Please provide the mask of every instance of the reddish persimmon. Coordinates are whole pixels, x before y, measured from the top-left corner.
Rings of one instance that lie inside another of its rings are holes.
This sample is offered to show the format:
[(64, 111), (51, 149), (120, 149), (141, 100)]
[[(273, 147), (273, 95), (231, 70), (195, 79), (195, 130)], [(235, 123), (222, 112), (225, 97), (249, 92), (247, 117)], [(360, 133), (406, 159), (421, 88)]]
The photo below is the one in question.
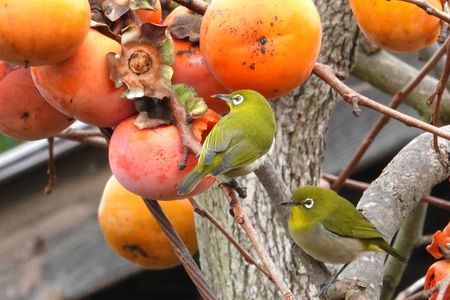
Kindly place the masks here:
[[(196, 157), (189, 153), (185, 169), (179, 170), (178, 166), (183, 159), (183, 145), (177, 127), (173, 125), (167, 126), (161, 126), (151, 129), (138, 129), (134, 123), (135, 117), (130, 117), (119, 124), (114, 131), (109, 146), (109, 161), (112, 172), (119, 182), (128, 190), (141, 196), (153, 199), (166, 200), (178, 199), (193, 196), (206, 190), (216, 181), (213, 177), (206, 177), (191, 194), (181, 196), (177, 194), (176, 186), (196, 164)], [(204, 139), (213, 126), (220, 118), (210, 109), (204, 116), (194, 121), (192, 125), (195, 135), (198, 140)]]
[[(426, 291), (433, 287), (438, 283), (449, 275), (450, 275), (450, 261), (446, 259), (435, 262), (433, 265), (431, 265), (426, 274), (425, 282), (424, 287)], [(432, 300), (436, 300), (437, 298), (438, 292), (435, 292), (427, 299)], [(450, 299), (450, 288), (448, 288), (443, 299)]]
[[(106, 184), (98, 210), (98, 218), (101, 229), (107, 243), (114, 251), (127, 260), (149, 269), (165, 269), (181, 264), (173, 250), (169, 241), (147, 208), (141, 197), (128, 191), (112, 176)], [(193, 209), (188, 199), (173, 201), (159, 201), (160, 206), (189, 250), (191, 254), (196, 252), (197, 246)]]
[(207, 60), (208, 67), (217, 80), (231, 91), (243, 88), (256, 90), (268, 98), (278, 97), (290, 91), (305, 81), (310, 75), (318, 56), (321, 43), (321, 24), (319, 15), (316, 8), (311, 0), (289, 0), (283, 1), (261, 0), (257, 1), (239, 0), (215, 0), (209, 6), (203, 18), (200, 35), (200, 47)]
[(115, 89), (114, 83), (110, 79), (105, 57), (108, 52), (120, 53), (120, 44), (92, 29), (82, 46), (72, 57), (56, 65), (33, 67), (32, 72), (33, 79), (39, 91), (48, 102), (63, 113), (70, 115), (83, 122), (101, 127), (109, 127), (116, 126), (119, 122), (135, 113), (133, 102), (120, 97), (126, 88)]
[(51, 0), (29, 0), (25, 1), (9, 0), (0, 0), (0, 59), (18, 65), (29, 65), (33, 66), (57, 63), (72, 56), (82, 44), (89, 30), (91, 13), (88, 0), (69, 1)]
[[(173, 38), (175, 58), (173, 65), (172, 65), (174, 72), (172, 79), (172, 83), (185, 83), (195, 88), (199, 96), (204, 99), (209, 108), (220, 114), (228, 113), (229, 107), (225, 102), (212, 97), (211, 95), (222, 93), (228, 93), (229, 91), (218, 82), (211, 73), (206, 65), (206, 61), (200, 50), (199, 46), (188, 41), (181, 40)], [(178, 15), (190, 13), (188, 9), (183, 6), (179, 6), (166, 17), (162, 25), (169, 26)]]
[[(45, 101), (39, 93), (34, 84), (31, 78), (30, 69), (21, 68), (8, 73), (0, 82), (0, 132), (22, 140), (33, 140), (45, 138), (56, 135), (71, 125), (74, 120), (58, 111)], [(0, 62), (0, 68), (4, 64)]]
[[(440, 19), (426, 13), (425, 11), (413, 4), (400, 1), (372, 0), (350, 0), (351, 7), (357, 22), (361, 30), (369, 40), (380, 47), (390, 50), (403, 52), (408, 51), (415, 51), (423, 48), (431, 44), (437, 40), (440, 30)], [(442, 6), (439, 0), (427, 0), (427, 2), (442, 11)]]

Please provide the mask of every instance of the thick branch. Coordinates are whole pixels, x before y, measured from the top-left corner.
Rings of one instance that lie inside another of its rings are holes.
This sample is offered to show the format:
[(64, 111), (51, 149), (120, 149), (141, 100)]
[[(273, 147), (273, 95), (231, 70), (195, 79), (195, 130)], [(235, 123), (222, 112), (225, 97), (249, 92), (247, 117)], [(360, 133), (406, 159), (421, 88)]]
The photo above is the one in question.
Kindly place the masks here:
[[(375, 180), (365, 192), (359, 203), (358, 207), (369, 220), (390, 240), (405, 219), (418, 204), (422, 194), (429, 192), (432, 187), (446, 179), (450, 174), (450, 169), (445, 166), (449, 164), (450, 142), (444, 139), (439, 139), (441, 152), (447, 153), (446, 160), (443, 165), (441, 159), (435, 152), (432, 145), (432, 135), (427, 133), (419, 136), (402, 149), (383, 171), (379, 178)], [(342, 274), (340, 278), (357, 278), (365, 283), (364, 296), (368, 299), (378, 299), (380, 295), (380, 288), (383, 270), (383, 259), (386, 254), (378, 253), (368, 253), (353, 262)], [(440, 130), (450, 131), (450, 125)]]
[[(408, 216), (404, 223), (401, 227), (394, 242), (393, 247), (399, 251), (406, 259), (408, 261), (418, 241), (421, 237), (423, 232), (423, 227), (426, 215), (427, 207), (426, 203), (420, 203), (410, 216)], [(391, 299), (399, 283), (406, 268), (406, 263), (405, 265), (389, 255), (386, 265), (384, 274), (382, 291), (381, 295), (381, 299)]]
[(392, 109), (373, 100), (358, 93), (346, 85), (336, 77), (331, 67), (327, 65), (316, 63), (313, 73), (328, 84), (347, 102), (354, 107), (356, 101), (356, 103), (370, 108), (381, 113), (389, 116), (403, 123), (408, 126), (415, 127), (425, 131), (430, 132), (446, 139), (450, 140), (450, 133), (441, 129), (419, 120)]

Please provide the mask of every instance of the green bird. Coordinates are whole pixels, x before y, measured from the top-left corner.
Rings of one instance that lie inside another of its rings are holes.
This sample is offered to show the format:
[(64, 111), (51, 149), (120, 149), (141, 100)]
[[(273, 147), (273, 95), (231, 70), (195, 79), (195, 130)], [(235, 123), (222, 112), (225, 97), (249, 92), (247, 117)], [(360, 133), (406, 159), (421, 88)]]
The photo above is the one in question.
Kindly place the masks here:
[(233, 178), (249, 174), (257, 168), (261, 162), (260, 158), (266, 154), (270, 149), (274, 139), (276, 130), (276, 123), (274, 114), (272, 109), (265, 97), (256, 91), (250, 90), (239, 90), (229, 94), (218, 94), (213, 96), (226, 102), (230, 108), (230, 112), (217, 123), (206, 138), (196, 166), (177, 186), (178, 194), (183, 195), (192, 191), (203, 178), (210, 175), (217, 176), (221, 182), (227, 183), (232, 181)]
[(332, 190), (314, 186), (306, 186), (298, 189), (294, 192), (291, 200), (281, 202), (278, 204), (291, 206), (291, 210), (288, 225), (289, 232), (294, 242), (308, 254), (319, 261), (344, 265), (330, 281), (326, 282), (320, 293), (322, 294), (344, 269), (351, 262), (361, 254), (367, 251), (386, 252), (404, 263), (406, 259), (384, 239), (382, 234), (347, 200)]

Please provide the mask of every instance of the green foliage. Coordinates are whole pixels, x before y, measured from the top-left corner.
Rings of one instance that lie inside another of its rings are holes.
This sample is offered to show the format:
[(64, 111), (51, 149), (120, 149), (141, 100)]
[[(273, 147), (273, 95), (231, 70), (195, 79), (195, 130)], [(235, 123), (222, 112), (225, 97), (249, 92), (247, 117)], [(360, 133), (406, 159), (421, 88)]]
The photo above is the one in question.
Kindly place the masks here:
[(15, 139), (5, 135), (0, 134), (0, 153), (5, 152), (5, 151), (10, 149), (21, 143), (22, 142)]

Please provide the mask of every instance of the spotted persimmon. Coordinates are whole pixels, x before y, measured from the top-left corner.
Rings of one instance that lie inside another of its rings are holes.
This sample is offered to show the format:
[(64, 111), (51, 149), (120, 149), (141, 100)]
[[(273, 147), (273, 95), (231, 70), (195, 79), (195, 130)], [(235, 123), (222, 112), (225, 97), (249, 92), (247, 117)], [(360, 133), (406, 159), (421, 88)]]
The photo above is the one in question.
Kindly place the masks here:
[(39, 91), (46, 100), (57, 109), (66, 114), (70, 115), (83, 122), (97, 126), (104, 127), (116, 126), (119, 122), (135, 113), (134, 105), (132, 101), (121, 98), (121, 94), (125, 91), (125, 88), (116, 89), (110, 78), (106, 62), (106, 54), (110, 52), (120, 53), (121, 45), (113, 40), (92, 29), (89, 33), (84, 43), (72, 57), (58, 64), (31, 68), (33, 79)]
[[(428, 14), (422, 9), (413, 4), (400, 1), (372, 0), (373, 1), (361, 0), (350, 0), (351, 7), (356, 20), (361, 30), (368, 40), (381, 47), (389, 50), (403, 52), (419, 50), (431, 44), (437, 40), (440, 30), (440, 19)], [(426, 0), (429, 4), (442, 11), (442, 3), (438, 0)]]
[(317, 59), (320, 49), (322, 32), (320, 18), (316, 8), (311, 0), (292, 0), (282, 1), (262, 0), (258, 1), (236, 0), (213, 0), (209, 6), (203, 18), (200, 34), (200, 47), (207, 60), (208, 67), (219, 82), (230, 90), (235, 90), (243, 88), (256, 90), (268, 98), (278, 97), (290, 91), (305, 81), (309, 76)]
[[(109, 145), (109, 161), (112, 172), (119, 182), (128, 190), (141, 196), (153, 199), (170, 200), (193, 196), (202, 192), (209, 188), (216, 180), (212, 177), (207, 177), (199, 184), (195, 190), (186, 196), (181, 196), (177, 194), (176, 186), (196, 164), (196, 157), (190, 153), (186, 162), (186, 166), (183, 170), (179, 170), (179, 165), (183, 158), (183, 147), (180, 135), (176, 125), (164, 125), (150, 129), (138, 129), (135, 124), (135, 117), (130, 117), (119, 124), (115, 129)], [(218, 115), (209, 109), (206, 114), (193, 122), (192, 126), (197, 140), (203, 140), (212, 127), (219, 119)]]
[(91, 13), (88, 0), (69, 1), (51, 0), (29, 0), (25, 1), (7, 0), (0, 0), (0, 40), (0, 59), (14, 64), (36, 66), (57, 63), (72, 56), (82, 44), (89, 30)]
[[(45, 138), (56, 135), (71, 125), (74, 120), (58, 111), (45, 101), (39, 93), (32, 80), (30, 73), (30, 69), (21, 68), (8, 73), (0, 82), (0, 132), (22, 140), (35, 140)], [(0, 62), (0, 69), (4, 63)]]
[[(169, 241), (147, 208), (141, 197), (128, 191), (112, 176), (105, 186), (98, 210), (98, 219), (101, 230), (108, 245), (118, 254), (129, 261), (149, 269), (166, 269), (180, 264), (179, 260), (172, 249)], [(159, 201), (160, 206), (186, 245), (191, 254), (195, 253), (197, 249), (197, 244), (193, 212), (192, 207), (188, 199), (173, 201)]]
[[(229, 91), (219, 83), (211, 73), (206, 65), (206, 61), (203, 55), (200, 51), (199, 45), (191, 42), (174, 38), (174, 52), (175, 56), (173, 66), (172, 64), (173, 72), (172, 83), (184, 83), (189, 85), (196, 89), (198, 95), (204, 99), (209, 108), (220, 114), (228, 113), (229, 107), (225, 102), (212, 97), (211, 95), (222, 93), (228, 93)], [(183, 6), (177, 6), (166, 18), (162, 24), (169, 27), (177, 15), (186, 14), (192, 13), (188, 9)]]

